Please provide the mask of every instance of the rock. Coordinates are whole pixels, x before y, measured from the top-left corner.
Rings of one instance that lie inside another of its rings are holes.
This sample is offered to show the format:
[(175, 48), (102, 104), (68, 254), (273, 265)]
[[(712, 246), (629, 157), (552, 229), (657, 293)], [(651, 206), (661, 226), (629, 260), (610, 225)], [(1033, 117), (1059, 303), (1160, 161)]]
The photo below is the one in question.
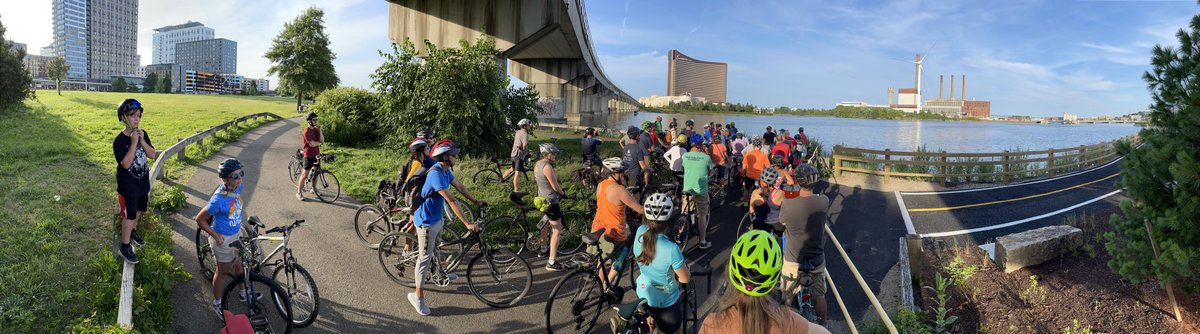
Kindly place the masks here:
[(1035, 265), (1060, 256), (1081, 246), (1083, 241), (1082, 230), (1068, 225), (1056, 225), (1003, 236), (996, 239), (996, 255), (995, 260), (999, 267), (1003, 269), (1005, 273), (1010, 273), (1027, 266)]

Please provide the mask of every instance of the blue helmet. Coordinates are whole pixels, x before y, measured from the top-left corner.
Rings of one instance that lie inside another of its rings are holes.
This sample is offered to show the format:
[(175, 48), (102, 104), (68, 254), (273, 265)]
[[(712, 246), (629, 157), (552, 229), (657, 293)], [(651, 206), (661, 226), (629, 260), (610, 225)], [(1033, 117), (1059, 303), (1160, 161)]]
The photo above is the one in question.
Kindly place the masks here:
[(142, 110), (143, 108), (139, 101), (135, 99), (130, 98), (125, 100), (117, 107), (117, 115), (119, 120), (123, 120), (123, 118), (126, 114), (135, 109)]
[(705, 140), (706, 139), (702, 136), (698, 134), (693, 134), (690, 138), (689, 142), (693, 145), (699, 145), (704, 144)]

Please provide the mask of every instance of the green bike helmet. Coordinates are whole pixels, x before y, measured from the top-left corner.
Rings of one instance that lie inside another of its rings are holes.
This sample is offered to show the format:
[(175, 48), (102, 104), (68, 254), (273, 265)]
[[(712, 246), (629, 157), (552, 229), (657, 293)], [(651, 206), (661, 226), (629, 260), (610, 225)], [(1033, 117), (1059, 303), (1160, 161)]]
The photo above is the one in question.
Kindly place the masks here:
[(783, 262), (782, 248), (778, 240), (768, 232), (760, 230), (753, 230), (740, 235), (732, 250), (728, 266), (729, 279), (732, 285), (745, 294), (756, 297), (766, 295), (774, 289), (780, 280)]

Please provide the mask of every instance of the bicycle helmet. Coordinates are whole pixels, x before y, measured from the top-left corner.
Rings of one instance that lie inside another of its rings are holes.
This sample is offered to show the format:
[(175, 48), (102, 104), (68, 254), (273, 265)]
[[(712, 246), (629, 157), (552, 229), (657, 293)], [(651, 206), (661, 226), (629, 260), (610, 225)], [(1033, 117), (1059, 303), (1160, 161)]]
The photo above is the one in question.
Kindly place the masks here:
[(684, 123), (689, 126), (694, 125), (694, 120), (690, 119), (689, 119)]
[(649, 128), (653, 126), (653, 123), (649, 121), (643, 121), (641, 125), (641, 128)]
[(704, 137), (698, 134), (693, 134), (690, 138), (690, 143), (693, 145), (699, 145), (704, 144), (705, 140)]
[(318, 115), (314, 112), (309, 112), (306, 118), (306, 120), (313, 120), (318, 118)]
[(778, 170), (773, 167), (765, 167), (762, 172), (760, 178), (761, 181), (767, 184), (774, 184), (780, 175)]
[(644, 214), (648, 221), (659, 223), (667, 221), (674, 207), (673, 201), (669, 196), (664, 193), (653, 193), (646, 198), (644, 202)]
[(803, 127), (799, 127), (798, 130), (798, 131), (802, 133), (803, 131), (804, 133), (804, 129)]
[(588, 135), (592, 135), (594, 136), (596, 134), (596, 130), (594, 128), (588, 127), (590, 128), (587, 128), (585, 133)]
[(797, 184), (805, 188), (811, 188), (819, 181), (820, 173), (816, 167), (810, 164), (801, 164), (792, 171)]
[(761, 137), (757, 135), (754, 135), (751, 140), (751, 144), (754, 146), (762, 146), (763, 142)]
[(234, 158), (227, 158), (221, 162), (219, 167), (217, 171), (220, 178), (224, 179), (229, 178), (232, 172), (242, 169), (243, 167), (242, 163), (238, 160)]
[(461, 152), (452, 141), (448, 139), (443, 139), (445, 140), (440, 141), (433, 146), (431, 157), (438, 159), (443, 155), (448, 154), (453, 155), (457, 155)]
[(772, 155), (770, 158), (770, 162), (772, 166), (783, 166), (784, 162), (784, 156), (780, 154), (775, 154), (777, 155)]
[(775, 287), (780, 279), (783, 263), (782, 249), (778, 240), (768, 232), (761, 230), (753, 230), (740, 235), (733, 247), (728, 265), (729, 280), (736, 289), (750, 296), (763, 296), (771, 292)]
[(408, 147), (409, 147), (410, 151), (415, 152), (424, 152), (428, 145), (428, 143), (426, 140), (420, 139), (416, 139), (411, 142)]
[(611, 172), (618, 173), (622, 173), (626, 170), (623, 160), (619, 157), (612, 157), (612, 158), (603, 159), (602, 163), (605, 169)]
[(118, 120), (123, 120), (124, 115), (131, 111), (135, 109), (139, 110), (143, 110), (143, 108), (139, 101), (135, 99), (130, 98), (126, 99), (118, 106), (117, 111)]
[(637, 127), (633, 126), (630, 126), (627, 131), (627, 134), (629, 138), (634, 139), (639, 135), (641, 131)]
[(688, 137), (685, 135), (681, 134), (677, 136), (675, 142), (680, 145), (685, 144), (688, 142)]
[(542, 155), (553, 154), (559, 153), (560, 150), (558, 149), (554, 143), (544, 143), (540, 145), (539, 144), (539, 149)]
[(524, 118), (517, 122), (518, 127), (521, 127), (529, 125), (531, 123), (529, 119)]

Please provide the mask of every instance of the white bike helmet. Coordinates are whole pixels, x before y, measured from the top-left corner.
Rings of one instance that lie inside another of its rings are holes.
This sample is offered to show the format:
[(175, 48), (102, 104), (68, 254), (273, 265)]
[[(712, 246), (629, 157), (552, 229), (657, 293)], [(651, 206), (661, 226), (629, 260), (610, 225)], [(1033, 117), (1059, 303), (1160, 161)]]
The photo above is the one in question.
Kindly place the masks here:
[(605, 169), (611, 172), (619, 173), (623, 173), (626, 169), (623, 161), (620, 157), (611, 157), (613, 158), (608, 158), (602, 161), (602, 163)]
[(773, 167), (768, 167), (763, 169), (760, 179), (763, 182), (767, 184), (774, 184), (780, 175), (778, 170)]
[(531, 123), (530, 120), (523, 118), (517, 123), (518, 127), (521, 127), (529, 125)]
[(654, 222), (664, 222), (668, 220), (674, 207), (673, 200), (667, 195), (663, 193), (654, 193), (647, 197), (644, 202), (644, 214), (647, 219)]
[(552, 154), (556, 154), (560, 152), (560, 151), (556, 146), (555, 144), (551, 143), (544, 143), (538, 146), (541, 154), (543, 155)]

